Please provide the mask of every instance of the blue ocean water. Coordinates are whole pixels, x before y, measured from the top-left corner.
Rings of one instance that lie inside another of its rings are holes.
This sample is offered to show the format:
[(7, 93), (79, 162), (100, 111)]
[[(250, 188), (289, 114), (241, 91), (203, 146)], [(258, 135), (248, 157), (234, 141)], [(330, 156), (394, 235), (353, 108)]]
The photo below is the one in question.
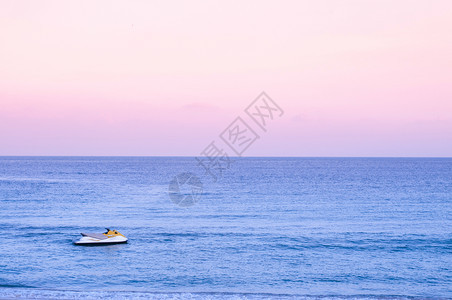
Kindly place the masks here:
[[(411, 297), (452, 297), (452, 159), (446, 158), (237, 158), (216, 182), (191, 157), (0, 157), (0, 298), (91, 298), (244, 299), (284, 299), (322, 297), (352, 298)], [(203, 184), (202, 196), (194, 206), (181, 207), (173, 203), (168, 196), (168, 184), (174, 176), (183, 172), (192, 172), (198, 175)], [(105, 227), (115, 228), (129, 238), (128, 244), (99, 247), (82, 247), (71, 244), (83, 232), (103, 232)]]

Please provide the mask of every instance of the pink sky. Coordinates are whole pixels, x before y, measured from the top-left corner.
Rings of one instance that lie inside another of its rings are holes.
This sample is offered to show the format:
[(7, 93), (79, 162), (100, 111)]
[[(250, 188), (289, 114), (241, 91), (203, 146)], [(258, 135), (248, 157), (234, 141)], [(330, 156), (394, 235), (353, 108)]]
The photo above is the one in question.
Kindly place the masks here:
[(0, 155), (197, 155), (228, 126), (261, 91), (265, 91), (284, 109), (285, 114), (270, 125), (267, 133), (260, 132), (261, 137), (244, 155), (253, 156), (452, 156), (452, 1), (377, 0), (335, 1), (29, 1), (0, 1)]

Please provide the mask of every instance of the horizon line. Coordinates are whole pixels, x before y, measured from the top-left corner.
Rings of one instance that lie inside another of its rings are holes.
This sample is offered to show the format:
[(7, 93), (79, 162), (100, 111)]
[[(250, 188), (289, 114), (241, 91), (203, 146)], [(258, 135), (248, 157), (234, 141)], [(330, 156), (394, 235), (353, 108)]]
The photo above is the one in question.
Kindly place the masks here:
[[(44, 158), (59, 157), (77, 157), (96, 158), (94, 157), (105, 158), (109, 157), (116, 158), (153, 158), (151, 157), (160, 158), (194, 158), (202, 156), (200, 155), (0, 155), (0, 158), (16, 157), (23, 158), (30, 157), (34, 157), (38, 158), (40, 157)], [(234, 158), (452, 158), (452, 156), (228, 156)]]

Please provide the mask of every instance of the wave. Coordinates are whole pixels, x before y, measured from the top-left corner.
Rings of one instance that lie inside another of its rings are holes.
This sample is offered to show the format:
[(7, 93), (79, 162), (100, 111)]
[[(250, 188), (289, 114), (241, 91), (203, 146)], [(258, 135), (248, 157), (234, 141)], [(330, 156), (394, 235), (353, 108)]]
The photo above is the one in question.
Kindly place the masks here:
[[(81, 298), (86, 299), (176, 299), (225, 299), (229, 300), (236, 299), (279, 299), (283, 300), (294, 299), (305, 299), (309, 300), (316, 299), (342, 299), (346, 300), (357, 299), (427, 299), (423, 296), (387, 295), (313, 295), (291, 294), (255, 293), (214, 292), (154, 292), (132, 291), (86, 291), (64, 290), (51, 290), (32, 288), (26, 288), (22, 286), (6, 285), (0, 285), (0, 299), (77, 299)], [(442, 299), (435, 296), (434, 299)]]
[(72, 179), (67, 179), (47, 178), (42, 178), (22, 177), (0, 177), (0, 182), (12, 183), (21, 182), (43, 183), (68, 183), (77, 182), (76, 180)]

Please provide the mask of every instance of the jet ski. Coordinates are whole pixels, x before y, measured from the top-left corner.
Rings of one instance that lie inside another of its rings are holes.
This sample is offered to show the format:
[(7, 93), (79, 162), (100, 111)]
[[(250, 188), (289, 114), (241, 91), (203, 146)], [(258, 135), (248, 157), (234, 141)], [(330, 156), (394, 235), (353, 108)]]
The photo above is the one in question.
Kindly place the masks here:
[(112, 230), (108, 228), (105, 229), (108, 230), (104, 233), (81, 233), (82, 237), (77, 241), (73, 243), (76, 245), (90, 246), (105, 245), (109, 245), (116, 244), (127, 243), (128, 239), (123, 235), (116, 230)]

